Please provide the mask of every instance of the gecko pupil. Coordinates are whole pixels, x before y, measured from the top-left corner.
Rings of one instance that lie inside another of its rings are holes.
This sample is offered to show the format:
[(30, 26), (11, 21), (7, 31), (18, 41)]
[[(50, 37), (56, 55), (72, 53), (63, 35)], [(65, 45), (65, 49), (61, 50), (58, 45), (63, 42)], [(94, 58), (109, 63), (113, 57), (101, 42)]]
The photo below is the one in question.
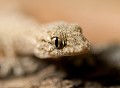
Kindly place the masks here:
[(58, 48), (58, 37), (56, 37), (55, 44), (56, 48)]

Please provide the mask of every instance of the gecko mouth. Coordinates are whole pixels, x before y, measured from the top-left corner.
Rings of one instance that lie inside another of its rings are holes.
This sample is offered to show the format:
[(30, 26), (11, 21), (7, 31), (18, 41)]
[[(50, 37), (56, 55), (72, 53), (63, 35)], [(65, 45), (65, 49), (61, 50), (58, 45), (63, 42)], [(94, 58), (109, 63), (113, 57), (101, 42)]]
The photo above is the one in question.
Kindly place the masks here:
[(69, 46), (65, 46), (61, 48), (55, 48), (57, 49), (53, 48), (52, 51), (48, 51), (42, 48), (39, 48), (35, 49), (35, 52), (36, 56), (42, 59), (47, 58), (56, 58), (65, 56), (69, 56), (80, 55), (86, 53), (90, 51), (90, 47), (89, 44), (85, 44), (81, 45), (77, 45), (73, 47)]
[(75, 46), (75, 48), (71, 47), (73, 48), (67, 47), (62, 48), (64, 49), (57, 49), (51, 52), (51, 57), (52, 55), (56, 57), (69, 56), (80, 55), (86, 53), (90, 51), (90, 47), (89, 49), (88, 47), (83, 45), (84, 46)]

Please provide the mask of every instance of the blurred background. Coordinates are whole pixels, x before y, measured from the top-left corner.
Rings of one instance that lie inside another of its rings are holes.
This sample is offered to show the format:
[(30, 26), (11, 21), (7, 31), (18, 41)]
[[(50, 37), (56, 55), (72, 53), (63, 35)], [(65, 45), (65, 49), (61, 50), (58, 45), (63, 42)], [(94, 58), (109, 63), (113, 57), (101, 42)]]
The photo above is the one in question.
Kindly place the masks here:
[(60, 21), (62, 20), (74, 23), (79, 23), (82, 29), (84, 34), (93, 45), (106, 44), (106, 43), (115, 42), (120, 42), (120, 0), (0, 0), (0, 9), (2, 9), (2, 8), (10, 5), (16, 8), (16, 6), (19, 6), (23, 12), (24, 12), (29, 15), (34, 16), (34, 18), (38, 20), (41, 23), (45, 23), (55, 21)]

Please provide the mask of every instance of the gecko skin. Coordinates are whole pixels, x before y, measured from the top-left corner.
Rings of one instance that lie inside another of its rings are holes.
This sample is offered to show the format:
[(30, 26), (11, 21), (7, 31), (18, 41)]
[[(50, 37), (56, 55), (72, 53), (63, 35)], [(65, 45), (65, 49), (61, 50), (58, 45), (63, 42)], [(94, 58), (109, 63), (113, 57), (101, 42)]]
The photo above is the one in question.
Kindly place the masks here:
[(26, 72), (22, 63), (20, 63), (20, 59), (23, 58), (25, 57), (23, 56), (29, 56), (33, 55), (41, 59), (45, 59), (52, 58), (56, 59), (59, 57), (65, 56), (69, 56), (79, 54), (85, 53), (89, 51), (90, 49), (90, 44), (87, 39), (83, 36), (82, 31), (79, 25), (77, 24), (71, 24), (64, 22), (57, 22), (41, 25), (43, 24), (39, 24), (32, 19), (25, 16), (19, 13), (0, 13), (0, 76), (2, 77), (6, 76), (10, 73), (11, 69), (15, 75), (21, 75), (25, 73)]

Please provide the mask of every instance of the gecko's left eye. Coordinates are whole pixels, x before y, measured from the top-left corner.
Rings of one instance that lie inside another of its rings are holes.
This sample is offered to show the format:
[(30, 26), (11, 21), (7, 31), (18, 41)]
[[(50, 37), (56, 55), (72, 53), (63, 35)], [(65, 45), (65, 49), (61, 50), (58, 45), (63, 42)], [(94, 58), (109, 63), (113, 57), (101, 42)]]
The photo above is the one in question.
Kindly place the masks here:
[(52, 40), (54, 40), (55, 47), (58, 49), (61, 49), (65, 47), (66, 43), (64, 40), (60, 39), (57, 37), (53, 37)]

